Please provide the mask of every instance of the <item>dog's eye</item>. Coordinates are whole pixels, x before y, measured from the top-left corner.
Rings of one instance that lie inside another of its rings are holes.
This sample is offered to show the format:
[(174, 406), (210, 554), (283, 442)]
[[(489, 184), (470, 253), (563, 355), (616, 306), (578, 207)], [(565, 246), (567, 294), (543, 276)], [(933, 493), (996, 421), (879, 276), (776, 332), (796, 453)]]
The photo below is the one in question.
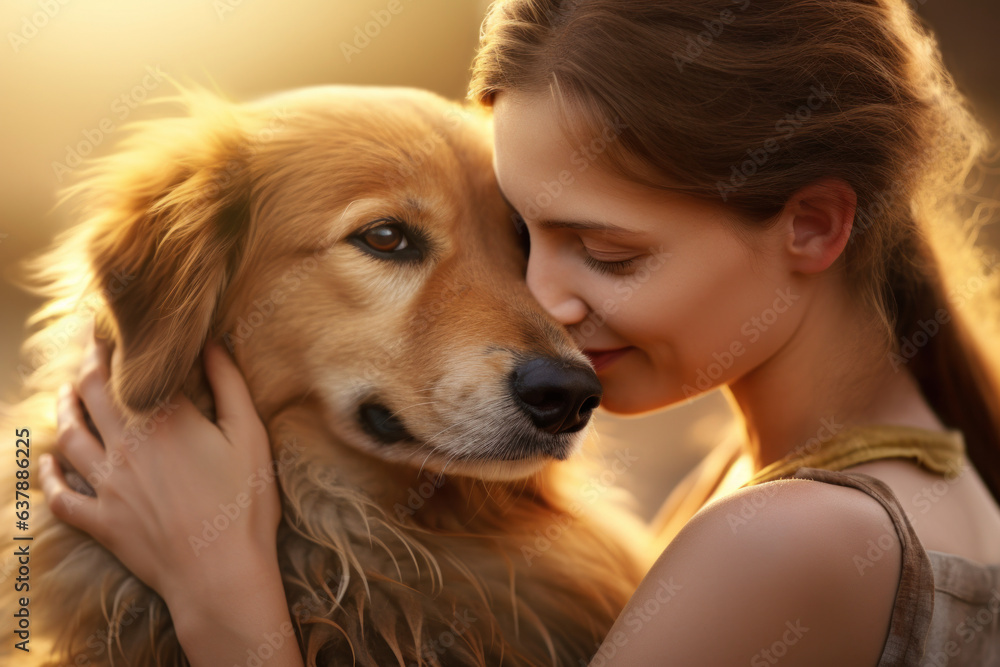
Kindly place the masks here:
[(413, 261), (422, 259), (426, 248), (425, 238), (419, 231), (413, 229), (405, 223), (390, 219), (377, 221), (366, 228), (359, 231), (350, 238), (350, 242), (362, 250), (380, 259)]
[(388, 225), (371, 229), (362, 236), (365, 242), (375, 250), (382, 252), (392, 252), (398, 250), (403, 250), (409, 246), (409, 240), (401, 230), (394, 226)]

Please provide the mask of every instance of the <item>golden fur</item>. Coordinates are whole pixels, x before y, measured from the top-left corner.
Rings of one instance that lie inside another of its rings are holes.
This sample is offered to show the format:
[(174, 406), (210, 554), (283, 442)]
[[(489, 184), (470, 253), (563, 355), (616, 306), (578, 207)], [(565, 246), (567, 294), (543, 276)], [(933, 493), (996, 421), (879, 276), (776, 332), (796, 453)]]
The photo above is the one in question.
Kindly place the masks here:
[[(61, 234), (54, 247), (28, 264), (31, 288), (49, 299), (29, 322), (37, 327), (23, 346), (24, 399), (3, 419), (5, 432), (30, 426), (32, 466), (43, 451), (56, 452), (55, 389), (76, 374), (89, 319), (124, 355), (110, 387), (140, 443), (169, 409), (169, 398), (182, 389), (209, 418), (215, 414), (198, 355), (208, 335), (227, 344), (244, 375), (272, 443), (285, 514), (277, 537), (287, 598), (308, 665), (585, 665), (644, 573), (641, 526), (579, 456), (556, 462), (581, 446), (587, 431), (550, 437), (551, 457), (533, 451), (538, 435), (517, 416), (504, 380), (517, 360), (543, 354), (586, 365), (571, 339), (532, 299), (523, 281), (525, 259), (492, 175), (488, 118), (428, 93), (409, 89), (325, 87), (287, 93), (239, 106), (203, 93), (184, 93), (185, 116), (141, 123), (113, 155), (95, 163), (69, 195), (80, 203), (79, 224)], [(32, 467), (31, 654), (14, 651), (9, 634), (0, 655), (21, 665), (186, 665), (163, 601), (93, 539), (53, 518), (45, 505)], [(346, 240), (363, 225), (384, 218), (422, 227), (432, 252), (419, 264), (374, 259)], [(387, 404), (415, 437), (414, 442), (380, 445), (358, 425), (358, 404), (372, 395)], [(6, 613), (17, 607), (8, 555), (0, 606)], [(189, 539), (194, 547), (211, 548), (209, 531)]]

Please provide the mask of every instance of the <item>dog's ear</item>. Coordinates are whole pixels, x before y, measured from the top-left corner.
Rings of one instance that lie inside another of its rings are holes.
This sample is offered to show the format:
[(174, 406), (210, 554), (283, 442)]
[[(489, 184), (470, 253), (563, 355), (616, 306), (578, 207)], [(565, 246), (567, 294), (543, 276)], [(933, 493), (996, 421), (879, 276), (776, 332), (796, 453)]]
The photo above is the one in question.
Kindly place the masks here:
[(96, 287), (103, 291), (117, 330), (117, 344), (121, 346), (121, 363), (112, 376), (114, 390), (122, 404), (139, 413), (148, 412), (179, 390), (192, 369), (212, 328), (217, 307), (234, 273), (250, 231), (250, 159), (254, 156), (235, 108), (203, 94), (186, 98), (188, 117), (146, 122), (111, 156), (99, 162), (77, 189), (84, 193), (90, 213), (84, 224), (92, 226), (88, 250)]

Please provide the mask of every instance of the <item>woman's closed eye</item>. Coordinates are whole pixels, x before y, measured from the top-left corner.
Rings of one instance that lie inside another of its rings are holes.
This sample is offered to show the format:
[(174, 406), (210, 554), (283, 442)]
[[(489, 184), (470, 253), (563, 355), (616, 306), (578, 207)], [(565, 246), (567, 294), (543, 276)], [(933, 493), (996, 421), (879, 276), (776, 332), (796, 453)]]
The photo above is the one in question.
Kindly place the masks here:
[(636, 262), (636, 257), (616, 260), (600, 259), (596, 257), (588, 250), (584, 247), (583, 261), (589, 268), (602, 274), (621, 275), (627, 274)]

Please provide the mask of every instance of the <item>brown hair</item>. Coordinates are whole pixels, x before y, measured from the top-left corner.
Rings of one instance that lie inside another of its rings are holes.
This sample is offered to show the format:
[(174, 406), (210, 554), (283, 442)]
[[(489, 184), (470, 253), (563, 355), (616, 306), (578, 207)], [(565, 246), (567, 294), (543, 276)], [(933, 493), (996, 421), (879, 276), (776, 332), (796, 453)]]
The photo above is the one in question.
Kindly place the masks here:
[(858, 195), (857, 213), (843, 262), (852, 289), (884, 331), (884, 350), (896, 368), (907, 365), (942, 422), (963, 432), (969, 457), (1000, 502), (1000, 360), (981, 341), (998, 333), (1000, 294), (995, 258), (988, 263), (974, 240), (996, 202), (967, 215), (970, 175), (990, 162), (990, 141), (944, 67), (935, 40), (904, 0), (497, 0), (484, 23), (468, 97), (487, 106), (502, 90), (553, 91), (562, 106), (574, 112), (566, 130), (591, 137), (610, 124), (625, 129), (595, 158), (613, 173), (643, 184), (728, 204), (742, 219), (768, 226), (798, 189), (829, 175), (845, 180)]

